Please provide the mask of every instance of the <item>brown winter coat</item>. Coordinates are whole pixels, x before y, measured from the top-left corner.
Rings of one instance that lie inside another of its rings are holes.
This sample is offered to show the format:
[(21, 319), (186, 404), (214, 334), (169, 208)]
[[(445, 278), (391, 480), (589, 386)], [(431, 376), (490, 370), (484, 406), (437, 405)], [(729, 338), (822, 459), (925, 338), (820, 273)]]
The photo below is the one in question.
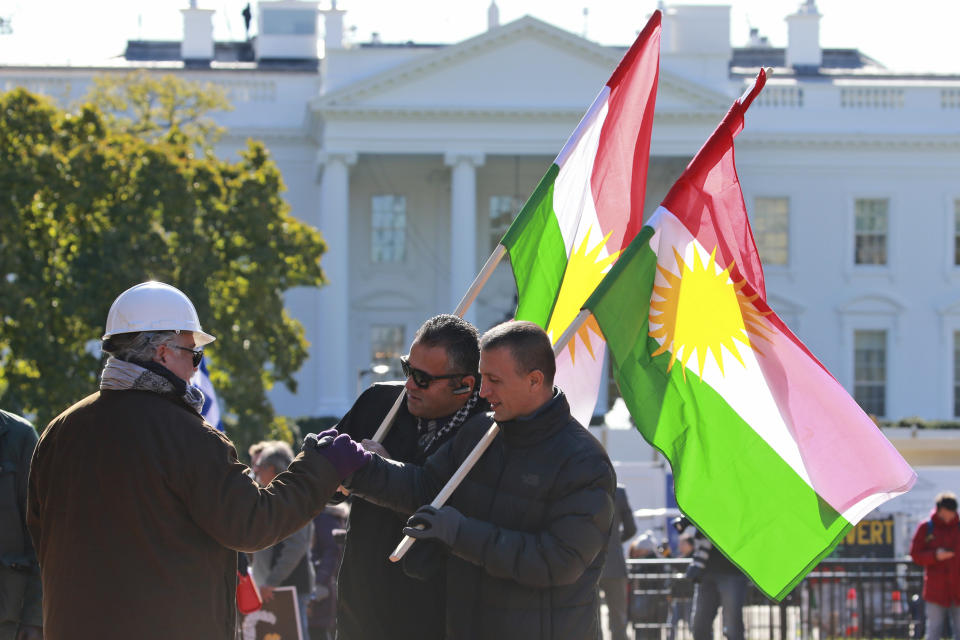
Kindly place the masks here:
[(238, 551), (252, 551), (271, 546), (307, 524), (321, 510), (340, 482), (331, 464), (313, 448), (304, 452), (266, 488), (259, 488), (239, 462), (231, 442), (185, 405), (148, 391), (102, 391), (89, 396), (53, 420), (42, 435), (31, 463), (27, 521), (41, 564), (45, 640), (196, 638), (234, 640), (236, 621), (235, 595)]

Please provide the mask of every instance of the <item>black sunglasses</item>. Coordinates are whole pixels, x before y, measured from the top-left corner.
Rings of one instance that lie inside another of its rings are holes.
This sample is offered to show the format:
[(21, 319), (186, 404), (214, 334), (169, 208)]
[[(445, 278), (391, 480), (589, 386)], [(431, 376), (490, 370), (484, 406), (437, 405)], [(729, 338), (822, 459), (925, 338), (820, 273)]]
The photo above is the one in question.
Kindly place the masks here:
[(439, 379), (448, 379), (464, 377), (471, 374), (456, 373), (452, 374), (434, 375), (413, 367), (409, 363), (409, 356), (401, 356), (400, 359), (403, 375), (407, 378), (412, 378), (417, 387), (424, 389), (428, 388), (433, 381)]
[(201, 348), (195, 350), (189, 348), (171, 344), (166, 346), (190, 352), (192, 355), (192, 362), (194, 367), (198, 367), (203, 359), (204, 354), (204, 350)]

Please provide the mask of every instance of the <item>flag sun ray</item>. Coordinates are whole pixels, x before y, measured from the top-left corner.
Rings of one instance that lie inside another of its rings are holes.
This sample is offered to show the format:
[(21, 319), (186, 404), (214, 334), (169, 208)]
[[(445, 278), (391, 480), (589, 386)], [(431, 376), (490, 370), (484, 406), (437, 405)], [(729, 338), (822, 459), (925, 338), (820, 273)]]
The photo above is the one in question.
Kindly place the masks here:
[(650, 322), (651, 328), (649, 336), (664, 340), (652, 357), (670, 351), (669, 372), (677, 360), (684, 366), (683, 375), (686, 380), (686, 369), (695, 358), (696, 371), (701, 380), (709, 352), (723, 376), (725, 363), (724, 350), (745, 367), (741, 349), (748, 348), (762, 355), (751, 337), (766, 341), (770, 330), (763, 317), (771, 312), (761, 312), (753, 305), (759, 295), (747, 296), (743, 291), (745, 281), (732, 282), (731, 273), (733, 263), (721, 270), (715, 261), (716, 247), (705, 264), (698, 251), (694, 251), (692, 265), (688, 264), (675, 247), (673, 251), (677, 273), (661, 264), (656, 266), (666, 285), (654, 285), (655, 299), (651, 300)]
[[(602, 257), (610, 233), (593, 247), (588, 249), (588, 243), (591, 233), (586, 233), (581, 243), (570, 255), (568, 264), (547, 329), (553, 343), (557, 340), (576, 317), (587, 298), (594, 290), (619, 255), (619, 251)], [(595, 357), (590, 334), (602, 335), (593, 315), (578, 329), (577, 334), (585, 346), (591, 357)], [(576, 339), (571, 339), (567, 347), (574, 362)]]

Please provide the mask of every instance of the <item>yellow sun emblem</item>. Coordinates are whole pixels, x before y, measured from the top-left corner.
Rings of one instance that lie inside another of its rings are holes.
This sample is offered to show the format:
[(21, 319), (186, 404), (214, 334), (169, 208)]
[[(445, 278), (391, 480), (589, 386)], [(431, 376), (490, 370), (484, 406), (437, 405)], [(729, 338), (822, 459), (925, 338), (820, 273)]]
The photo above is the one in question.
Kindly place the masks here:
[[(562, 283), (546, 330), (551, 339), (555, 343), (579, 313), (583, 304), (603, 278), (606, 272), (619, 256), (620, 251), (601, 258), (600, 254), (610, 234), (589, 250), (587, 246), (590, 234), (587, 233), (580, 245), (570, 254)], [(596, 358), (590, 336), (591, 331), (598, 336), (603, 335), (594, 317), (590, 315), (586, 322), (576, 331), (592, 357)], [(575, 363), (575, 340), (571, 339), (567, 346), (571, 357), (571, 361)]]
[(733, 282), (730, 275), (733, 262), (721, 272), (715, 262), (716, 248), (705, 265), (698, 254), (695, 250), (692, 269), (686, 262), (675, 248), (674, 253), (679, 275), (658, 264), (658, 270), (666, 280), (667, 286), (654, 286), (654, 291), (661, 299), (651, 301), (649, 324), (660, 326), (648, 332), (651, 337), (665, 339), (652, 356), (656, 356), (669, 350), (671, 354), (668, 371), (678, 359), (685, 366), (696, 354), (698, 375), (702, 378), (708, 350), (723, 376), (724, 370), (722, 347), (744, 365), (737, 342), (763, 355), (750, 340), (751, 336), (770, 342), (766, 335), (771, 330), (761, 319), (770, 312), (759, 312), (753, 303), (760, 295), (747, 297), (742, 290), (746, 281)]

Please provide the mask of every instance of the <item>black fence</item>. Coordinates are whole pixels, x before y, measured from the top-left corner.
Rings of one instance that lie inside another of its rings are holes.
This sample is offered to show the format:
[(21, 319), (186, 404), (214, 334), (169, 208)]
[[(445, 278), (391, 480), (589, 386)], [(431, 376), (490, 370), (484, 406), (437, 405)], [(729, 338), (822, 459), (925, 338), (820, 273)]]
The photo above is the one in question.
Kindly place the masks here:
[[(770, 600), (752, 585), (748, 585), (743, 616), (746, 640), (780, 640), (844, 638), (923, 638), (922, 570), (908, 559), (827, 559), (812, 572), (780, 603)], [(690, 559), (647, 559), (628, 561), (629, 585), (629, 618), (636, 640), (688, 640), (692, 637), (690, 616), (694, 584), (683, 576)], [(722, 639), (722, 616), (718, 615), (714, 621), (714, 638)]]

